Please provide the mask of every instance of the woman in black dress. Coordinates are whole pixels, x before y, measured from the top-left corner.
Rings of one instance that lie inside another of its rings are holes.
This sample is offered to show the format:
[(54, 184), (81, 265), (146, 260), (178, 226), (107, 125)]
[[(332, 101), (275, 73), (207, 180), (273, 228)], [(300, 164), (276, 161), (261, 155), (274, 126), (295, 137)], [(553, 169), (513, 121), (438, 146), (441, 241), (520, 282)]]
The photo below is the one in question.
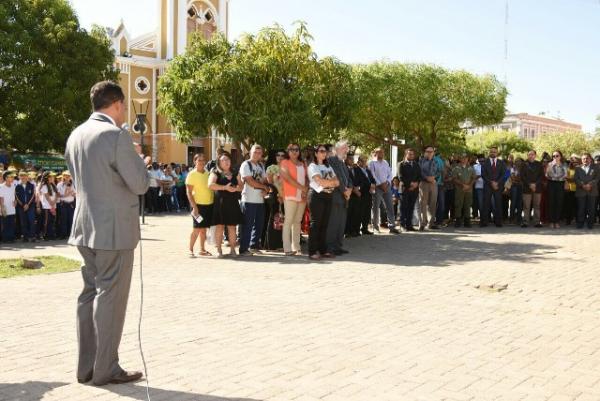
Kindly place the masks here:
[(237, 225), (242, 224), (243, 218), (239, 202), (241, 192), (243, 188), (241, 178), (237, 172), (232, 172), (231, 165), (231, 157), (226, 152), (218, 158), (216, 167), (211, 172), (209, 179), (209, 188), (215, 191), (215, 195), (213, 207), (213, 218), (212, 225), (216, 226), (215, 237), (215, 242), (217, 249), (218, 257), (223, 257), (222, 248), (223, 236), (225, 227), (227, 227), (229, 243), (231, 249), (230, 256), (236, 256), (236, 241), (237, 237), (236, 230)]

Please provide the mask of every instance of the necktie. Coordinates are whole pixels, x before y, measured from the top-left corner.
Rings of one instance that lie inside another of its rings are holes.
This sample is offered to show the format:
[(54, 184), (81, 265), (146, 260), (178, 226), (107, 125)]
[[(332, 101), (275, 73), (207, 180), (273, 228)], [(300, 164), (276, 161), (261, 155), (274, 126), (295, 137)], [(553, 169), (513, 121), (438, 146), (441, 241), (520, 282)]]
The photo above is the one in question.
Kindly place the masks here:
[(496, 159), (493, 159), (492, 162), (492, 174), (494, 177), (495, 179), (496, 173)]

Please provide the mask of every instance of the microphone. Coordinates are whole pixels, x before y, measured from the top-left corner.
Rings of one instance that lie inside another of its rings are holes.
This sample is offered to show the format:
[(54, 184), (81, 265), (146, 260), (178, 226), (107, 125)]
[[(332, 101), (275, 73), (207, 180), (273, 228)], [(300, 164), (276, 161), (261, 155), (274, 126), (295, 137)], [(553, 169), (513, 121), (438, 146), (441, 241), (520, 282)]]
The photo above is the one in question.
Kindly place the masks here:
[(121, 127), (124, 130), (129, 132), (130, 128), (129, 124), (127, 123), (123, 123)]

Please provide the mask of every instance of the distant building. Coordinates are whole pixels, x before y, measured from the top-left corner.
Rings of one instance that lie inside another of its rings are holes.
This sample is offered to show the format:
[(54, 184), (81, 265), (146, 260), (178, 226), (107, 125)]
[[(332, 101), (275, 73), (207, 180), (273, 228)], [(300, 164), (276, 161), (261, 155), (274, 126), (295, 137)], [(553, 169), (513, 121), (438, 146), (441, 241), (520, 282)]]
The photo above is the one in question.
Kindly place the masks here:
[(494, 125), (469, 128), (468, 131), (472, 133), (482, 132), (487, 130), (496, 131), (507, 131), (516, 132), (518, 136), (525, 139), (532, 140), (541, 135), (554, 133), (571, 132), (578, 132), (582, 131), (582, 125), (568, 122), (556, 118), (552, 118), (540, 115), (536, 116), (525, 113), (519, 113), (517, 114), (508, 114), (501, 123)]
[(159, 11), (157, 27), (155, 31), (133, 38), (129, 34), (123, 22), (115, 29), (109, 29), (109, 33), (115, 55), (115, 63), (120, 72), (119, 81), (125, 93), (129, 110), (128, 121), (134, 140), (140, 141), (139, 132), (135, 131), (135, 112), (132, 100), (144, 102), (144, 112), (147, 107), (147, 118), (149, 125), (144, 136), (144, 144), (155, 161), (164, 163), (173, 162), (191, 164), (194, 153), (204, 152), (208, 160), (214, 156), (217, 148), (223, 146), (231, 152), (231, 144), (225, 143), (225, 139), (219, 136), (216, 131), (209, 133), (201, 133), (188, 144), (179, 143), (175, 138), (174, 129), (168, 124), (167, 119), (156, 111), (160, 101), (157, 97), (157, 82), (164, 73), (170, 60), (176, 56), (185, 53), (189, 37), (194, 32), (201, 32), (207, 39), (217, 32), (227, 33), (229, 0), (153, 0)]

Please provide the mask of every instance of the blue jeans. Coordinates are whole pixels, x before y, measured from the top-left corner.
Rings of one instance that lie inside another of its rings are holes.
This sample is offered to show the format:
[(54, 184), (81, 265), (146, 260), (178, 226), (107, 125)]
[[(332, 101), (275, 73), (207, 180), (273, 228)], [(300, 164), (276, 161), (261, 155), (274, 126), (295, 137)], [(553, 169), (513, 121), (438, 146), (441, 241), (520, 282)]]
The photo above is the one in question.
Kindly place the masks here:
[(239, 253), (246, 252), (250, 248), (256, 249), (260, 248), (260, 241), (264, 224), (265, 216), (265, 208), (264, 204), (242, 202), (241, 207), (244, 217), (244, 221), (241, 228), (240, 248)]
[(171, 191), (172, 189), (171, 195), (172, 199), (172, 203), (178, 212), (181, 209), (179, 201), (178, 187), (176, 186), (172, 186)]
[(70, 203), (66, 203), (62, 202), (60, 205), (61, 212), (60, 221), (60, 237), (68, 238), (70, 236), (72, 227), (75, 207), (75, 202)]
[(13, 241), (15, 240), (16, 230), (16, 215), (9, 215), (2, 217), (2, 239), (4, 242)]
[(35, 203), (26, 211), (24, 211), (23, 207), (18, 207), (17, 210), (21, 227), (21, 232), (24, 239), (33, 239), (35, 236)]
[(436, 216), (436, 224), (440, 225), (444, 222), (445, 208), (445, 193), (444, 186), (439, 184), (438, 185), (437, 199)]

